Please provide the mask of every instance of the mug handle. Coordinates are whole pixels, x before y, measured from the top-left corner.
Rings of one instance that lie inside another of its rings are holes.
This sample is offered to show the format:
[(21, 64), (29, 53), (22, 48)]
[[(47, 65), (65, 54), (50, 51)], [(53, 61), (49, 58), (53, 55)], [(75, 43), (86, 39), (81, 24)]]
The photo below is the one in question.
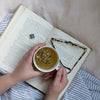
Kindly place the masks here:
[(59, 68), (60, 65), (61, 67), (60, 62), (61, 61), (59, 61), (56, 68), (54, 69), (58, 70)]
[(59, 68), (59, 66), (57, 66), (56, 69), (57, 71)]

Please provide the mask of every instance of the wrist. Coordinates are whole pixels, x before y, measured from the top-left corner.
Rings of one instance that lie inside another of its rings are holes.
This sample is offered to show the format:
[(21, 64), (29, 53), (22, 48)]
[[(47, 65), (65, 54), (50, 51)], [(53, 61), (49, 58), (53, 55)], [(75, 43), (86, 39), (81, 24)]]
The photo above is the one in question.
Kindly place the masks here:
[(58, 97), (54, 97), (56, 96), (52, 97), (46, 97), (45, 100), (57, 100)]
[(14, 76), (12, 72), (10, 75), (9, 73), (9, 76), (11, 80), (11, 82), (15, 85), (19, 83), (20, 82), (17, 78), (17, 77)]
[(53, 95), (47, 94), (46, 95), (45, 100), (57, 100), (58, 96), (57, 94), (51, 94)]

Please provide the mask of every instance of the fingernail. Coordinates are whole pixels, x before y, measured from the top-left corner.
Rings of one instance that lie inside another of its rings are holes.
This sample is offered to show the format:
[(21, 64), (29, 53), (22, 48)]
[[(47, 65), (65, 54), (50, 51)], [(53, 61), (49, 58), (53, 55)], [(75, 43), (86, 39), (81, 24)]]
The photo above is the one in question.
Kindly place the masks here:
[(67, 74), (67, 72), (65, 68), (64, 69), (64, 73)]
[(59, 66), (59, 70), (60, 69), (63, 67)]
[(59, 71), (61, 69), (60, 65), (59, 67)]
[(63, 69), (65, 70), (64, 66)]
[(60, 68), (60, 73), (62, 70), (62, 68)]

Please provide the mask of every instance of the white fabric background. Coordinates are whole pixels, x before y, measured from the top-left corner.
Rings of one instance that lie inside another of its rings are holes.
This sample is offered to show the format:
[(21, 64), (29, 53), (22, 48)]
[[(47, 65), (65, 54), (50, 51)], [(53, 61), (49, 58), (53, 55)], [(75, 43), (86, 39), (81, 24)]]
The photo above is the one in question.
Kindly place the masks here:
[(11, 12), (14, 12), (16, 7), (20, 4), (22, 4), (29, 8), (36, 13), (48, 21), (56, 27), (57, 27), (66, 32), (77, 39), (85, 44), (91, 48), (92, 48), (92, 52), (91, 53), (85, 62), (82, 66), (82, 68), (89, 72), (93, 75), (100, 79), (100, 38), (99, 40), (100, 36), (100, 0), (0, 0), (0, 22), (4, 17), (4, 16)]

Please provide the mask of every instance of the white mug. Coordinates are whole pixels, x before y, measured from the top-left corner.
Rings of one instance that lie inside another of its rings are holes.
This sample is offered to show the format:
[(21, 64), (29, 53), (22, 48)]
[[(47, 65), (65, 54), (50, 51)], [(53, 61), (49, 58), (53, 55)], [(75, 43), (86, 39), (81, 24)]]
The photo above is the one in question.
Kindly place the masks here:
[[(46, 72), (50, 72), (54, 70), (58, 70), (59, 68), (58, 69), (59, 65), (59, 56), (56, 50), (51, 47), (45, 46), (43, 47), (41, 47), (35, 52), (33, 58), (33, 62), (35, 66), (39, 71)], [(52, 48), (50, 49), (54, 50), (58, 57), (56, 58), (58, 58), (57, 61), (56, 65), (53, 67), (49, 69), (43, 69), (39, 67), (36, 63), (35, 58), (36, 53), (42, 48), (46, 48), (45, 47)]]

